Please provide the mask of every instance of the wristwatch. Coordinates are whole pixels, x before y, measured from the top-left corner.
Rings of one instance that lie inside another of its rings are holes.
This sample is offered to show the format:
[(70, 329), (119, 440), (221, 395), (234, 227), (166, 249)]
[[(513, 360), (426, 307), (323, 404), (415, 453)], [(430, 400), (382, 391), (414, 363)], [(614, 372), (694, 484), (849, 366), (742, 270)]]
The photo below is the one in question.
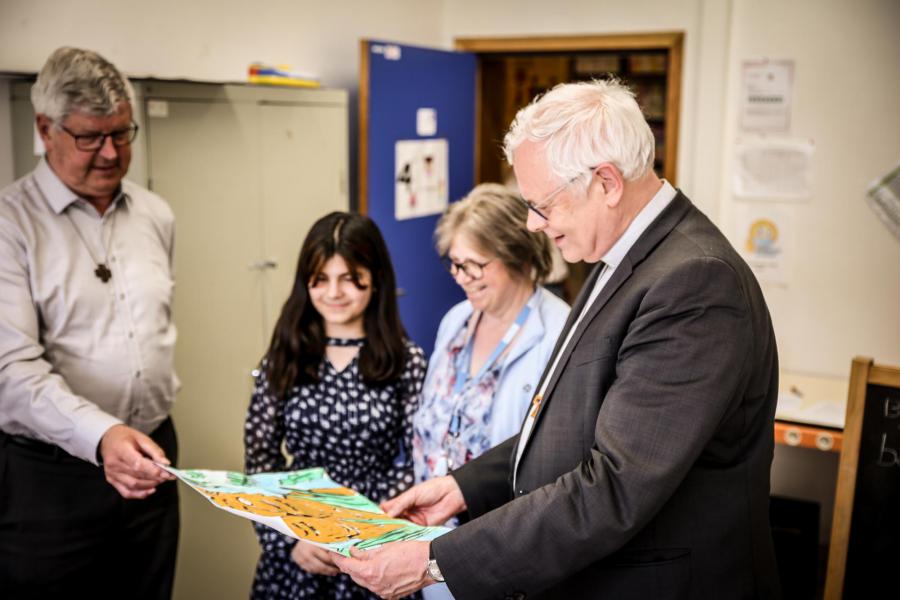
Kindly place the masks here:
[(436, 559), (431, 558), (427, 561), (426, 568), (426, 574), (430, 577), (437, 582), (444, 582), (445, 580), (438, 566)]

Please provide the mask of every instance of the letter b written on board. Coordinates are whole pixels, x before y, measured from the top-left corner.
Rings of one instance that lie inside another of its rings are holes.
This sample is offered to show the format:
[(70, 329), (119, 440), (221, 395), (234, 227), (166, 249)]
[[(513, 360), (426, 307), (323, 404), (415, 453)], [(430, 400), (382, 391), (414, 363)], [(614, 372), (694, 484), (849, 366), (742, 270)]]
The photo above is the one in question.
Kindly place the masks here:
[(884, 467), (900, 466), (900, 461), (898, 461), (898, 451), (886, 446), (887, 436), (885, 432), (882, 436), (882, 441), (880, 447), (880, 454), (877, 462), (877, 466)]

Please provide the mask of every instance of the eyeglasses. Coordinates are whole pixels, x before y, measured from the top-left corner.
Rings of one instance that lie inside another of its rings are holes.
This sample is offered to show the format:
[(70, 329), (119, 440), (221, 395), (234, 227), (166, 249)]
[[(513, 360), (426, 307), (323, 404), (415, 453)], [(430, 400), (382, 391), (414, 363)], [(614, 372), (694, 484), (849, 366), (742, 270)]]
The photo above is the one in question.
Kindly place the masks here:
[(101, 148), (104, 144), (107, 137), (111, 139), (114, 146), (119, 147), (127, 146), (136, 138), (139, 127), (136, 123), (132, 122), (130, 126), (126, 128), (109, 132), (98, 132), (82, 134), (77, 134), (71, 131), (60, 123), (59, 127), (73, 138), (77, 149), (83, 151), (95, 151)]
[(539, 202), (536, 203), (523, 198), (521, 199), (525, 206), (543, 220), (547, 221), (550, 207), (554, 198), (558, 195), (570, 185), (586, 174), (592, 173), (597, 167), (592, 167), (587, 171), (573, 177), (552, 191)]
[(454, 278), (461, 271), (469, 278), (475, 280), (481, 279), (484, 274), (484, 269), (492, 260), (481, 263), (468, 259), (460, 263), (454, 261), (447, 255), (441, 257), (441, 262)]

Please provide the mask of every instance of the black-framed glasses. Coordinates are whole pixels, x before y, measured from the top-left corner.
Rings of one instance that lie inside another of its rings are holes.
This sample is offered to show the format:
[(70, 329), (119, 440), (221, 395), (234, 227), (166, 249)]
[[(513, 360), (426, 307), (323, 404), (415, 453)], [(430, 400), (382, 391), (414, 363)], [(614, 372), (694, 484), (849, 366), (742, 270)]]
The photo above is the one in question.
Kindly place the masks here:
[(552, 191), (539, 202), (536, 203), (522, 198), (524, 205), (542, 219), (547, 221), (550, 208), (553, 200), (557, 196), (570, 185), (586, 174), (592, 173), (598, 167), (593, 167), (588, 170), (571, 178), (561, 185)]
[(454, 278), (461, 270), (469, 279), (477, 280), (483, 277), (485, 267), (492, 262), (491, 260), (481, 263), (468, 259), (461, 262), (455, 262), (447, 255), (441, 257), (441, 262)]
[(72, 137), (75, 141), (76, 148), (82, 151), (95, 151), (101, 148), (104, 144), (107, 137), (111, 139), (114, 146), (119, 147), (127, 146), (136, 138), (139, 127), (134, 121), (129, 127), (109, 132), (96, 132), (81, 134), (77, 134), (73, 132), (60, 123), (58, 127)]

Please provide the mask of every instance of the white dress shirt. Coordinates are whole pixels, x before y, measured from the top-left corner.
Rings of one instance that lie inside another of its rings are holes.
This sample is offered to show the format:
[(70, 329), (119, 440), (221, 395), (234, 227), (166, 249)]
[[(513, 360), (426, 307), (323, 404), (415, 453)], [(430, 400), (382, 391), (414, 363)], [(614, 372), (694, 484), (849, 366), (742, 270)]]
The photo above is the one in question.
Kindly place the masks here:
[[(96, 463), (96, 449), (103, 434), (112, 426), (122, 422), (148, 434), (167, 417), (179, 384), (172, 365), (176, 331), (172, 321), (174, 217), (168, 205), (158, 196), (130, 182), (122, 181), (122, 190), (103, 216), (64, 185), (43, 158), (33, 172), (0, 191), (0, 430), (55, 444), (77, 457)], [(105, 262), (113, 276), (105, 284), (94, 274), (98, 262)]]
[[(551, 368), (540, 385), (538, 395), (543, 397), (549, 382), (557, 370), (560, 358), (566, 351), (578, 326), (606, 284), (611, 278), (616, 269), (631, 248), (641, 235), (677, 195), (677, 190), (663, 179), (663, 184), (654, 196), (639, 212), (619, 239), (601, 259), (605, 264), (579, 316), (568, 331), (564, 344), (556, 355)], [(515, 488), (515, 478), (520, 460), (534, 424), (536, 411), (530, 410), (523, 424), (517, 446), (513, 480), (513, 485)]]

